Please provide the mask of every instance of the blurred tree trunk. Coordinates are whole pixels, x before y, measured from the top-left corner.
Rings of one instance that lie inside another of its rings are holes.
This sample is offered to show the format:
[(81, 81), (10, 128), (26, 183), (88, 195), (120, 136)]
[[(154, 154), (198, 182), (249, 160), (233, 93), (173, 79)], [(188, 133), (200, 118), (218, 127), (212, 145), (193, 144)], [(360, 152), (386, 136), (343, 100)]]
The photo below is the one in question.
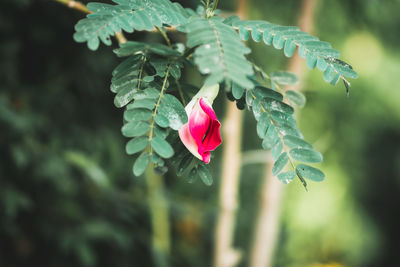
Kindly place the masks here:
[(168, 209), (169, 207), (167, 198), (165, 197), (163, 177), (154, 172), (152, 163), (151, 163), (145, 172), (148, 195), (148, 202), (150, 213), (152, 228), (152, 248), (153, 260), (156, 267), (166, 267), (168, 266), (170, 250), (170, 235), (169, 214)]
[[(250, 256), (249, 267), (270, 267), (273, 263), (273, 257), (278, 238), (281, 209), (281, 205), (284, 193), (283, 189), (284, 185), (278, 179), (272, 175), (272, 164), (269, 163), (266, 167), (265, 174), (262, 185), (260, 195), (259, 211), (253, 238), (253, 245)], [(302, 31), (312, 32), (314, 18), (315, 8), (318, 0), (303, 0), (298, 24)], [(304, 75), (305, 65), (297, 52), (289, 64), (288, 71), (298, 74), (301, 82)], [(300, 84), (290, 89), (295, 90), (301, 90), (301, 84)]]
[[(227, 101), (223, 132), (224, 147), (223, 156), (222, 171), (219, 198), (219, 203), (220, 207), (216, 225), (215, 234), (214, 267), (231, 267), (235, 266), (239, 263), (241, 256), (240, 252), (232, 247), (238, 199), (238, 191), (240, 180), (240, 175), (241, 161), (240, 157), (242, 133), (242, 128), (243, 112), (239, 110), (234, 102)], [(238, 0), (237, 15), (243, 20), (249, 0)]]

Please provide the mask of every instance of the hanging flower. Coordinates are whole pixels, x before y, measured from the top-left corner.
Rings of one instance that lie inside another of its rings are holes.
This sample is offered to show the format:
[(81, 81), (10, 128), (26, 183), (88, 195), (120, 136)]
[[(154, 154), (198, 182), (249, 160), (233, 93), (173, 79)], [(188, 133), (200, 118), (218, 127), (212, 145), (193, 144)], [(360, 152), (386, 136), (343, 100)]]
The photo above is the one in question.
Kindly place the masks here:
[(190, 102), (185, 108), (188, 118), (188, 123), (182, 126), (179, 132), (179, 136), (182, 142), (191, 153), (198, 158), (206, 163), (210, 163), (210, 152), (220, 145), (222, 141), (220, 133), (220, 123), (218, 120), (212, 107), (212, 103), (218, 93), (219, 85), (213, 85), (215, 86), (203, 87)]

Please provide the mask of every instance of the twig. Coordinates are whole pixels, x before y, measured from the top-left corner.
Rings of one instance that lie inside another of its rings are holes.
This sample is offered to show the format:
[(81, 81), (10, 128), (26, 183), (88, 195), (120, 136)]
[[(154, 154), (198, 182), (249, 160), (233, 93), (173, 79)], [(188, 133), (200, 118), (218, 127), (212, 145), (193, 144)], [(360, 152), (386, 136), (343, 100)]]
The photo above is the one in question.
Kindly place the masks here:
[(70, 8), (78, 10), (85, 13), (90, 14), (92, 13), (84, 4), (78, 1), (70, 0), (54, 0), (56, 1), (63, 4), (67, 5)]
[(157, 31), (160, 32), (160, 33), (163, 37), (169, 47), (172, 47), (171, 41), (170, 40), (166, 33), (159, 27), (156, 27)]
[(175, 80), (179, 94), (182, 101), (183, 106), (186, 106), (186, 102), (184, 96), (182, 88), (178, 80), (179, 79), (175, 79)]

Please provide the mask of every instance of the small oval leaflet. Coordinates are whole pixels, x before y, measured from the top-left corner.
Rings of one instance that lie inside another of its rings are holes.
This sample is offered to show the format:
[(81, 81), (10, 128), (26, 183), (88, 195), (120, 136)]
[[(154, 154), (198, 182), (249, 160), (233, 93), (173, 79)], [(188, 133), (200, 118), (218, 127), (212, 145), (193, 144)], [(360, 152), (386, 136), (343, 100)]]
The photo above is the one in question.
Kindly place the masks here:
[(190, 153), (183, 158), (179, 164), (178, 168), (177, 173), (178, 176), (182, 176), (188, 169), (190, 166), (191, 161), (192, 163), (193, 157)]
[(151, 146), (157, 154), (164, 158), (169, 158), (173, 156), (174, 155), (174, 151), (170, 144), (168, 142), (161, 138), (157, 136), (153, 138), (151, 142)]
[(152, 154), (152, 159), (151, 159), (153, 163), (157, 166), (164, 166), (165, 162), (164, 161), (160, 156), (155, 153)]
[(150, 156), (148, 152), (144, 152), (137, 158), (133, 166), (133, 172), (135, 176), (139, 176), (144, 173), (144, 172), (150, 161)]
[(319, 182), (324, 180), (325, 176), (323, 172), (318, 169), (315, 168), (304, 164), (301, 164), (296, 167), (296, 171), (303, 177), (309, 179), (313, 181)]
[(277, 160), (280, 155), (283, 148), (283, 144), (281, 140), (279, 138), (278, 140), (273, 146), (271, 152), (271, 154), (274, 160)]
[(288, 172), (283, 172), (281, 173), (277, 176), (279, 180), (281, 180), (283, 183), (287, 184), (294, 180), (295, 176), (296, 176), (296, 172), (294, 171), (290, 171)]
[(289, 135), (285, 135), (287, 136), (284, 136), (284, 141), (287, 146), (292, 149), (295, 148), (300, 148), (313, 149), (312, 145), (307, 142), (304, 140), (296, 136)]
[(146, 99), (141, 99), (137, 100), (133, 103), (132, 103), (127, 106), (127, 109), (143, 108), (145, 109), (152, 110), (154, 107), (156, 103), (156, 101), (155, 99), (151, 99), (145, 98)]
[(157, 125), (154, 125), (154, 135), (163, 138), (161, 139), (165, 139), (168, 135), (169, 133), (169, 129), (167, 128), (162, 128)]
[(143, 137), (138, 137), (129, 141), (126, 145), (126, 153), (129, 155), (131, 155), (139, 152), (143, 150), (147, 146), (148, 142), (148, 137), (146, 136), (141, 136)]
[(159, 126), (164, 128), (169, 126), (169, 122), (168, 118), (167, 118), (163, 115), (159, 113), (155, 116), (155, 118), (154, 119), (157, 124), (158, 126), (159, 124)]
[(145, 121), (149, 120), (152, 116), (152, 112), (150, 110), (144, 109), (132, 109), (130, 110), (126, 110), (124, 113), (124, 119), (127, 121)]
[(244, 88), (234, 83), (233, 82), (232, 89), (232, 95), (233, 95), (235, 99), (240, 99), (242, 97), (245, 90)]
[(301, 93), (297, 91), (291, 90), (287, 90), (285, 94), (290, 103), (291, 103), (301, 108), (302, 108), (305, 106), (306, 100), (305, 96)]
[(175, 130), (179, 130), (181, 126), (183, 126), (188, 121), (186, 112), (184, 108), (177, 98), (171, 95), (168, 94), (163, 97), (159, 109), (159, 113), (160, 113), (166, 117), (169, 121), (169, 127), (170, 127)]
[(198, 169), (198, 173), (201, 179), (207, 186), (211, 186), (213, 182), (213, 180), (210, 172), (208, 168), (202, 164), (200, 164), (197, 169)]
[(124, 125), (121, 130), (123, 135), (126, 137), (133, 137), (140, 136), (146, 133), (150, 130), (150, 126), (149, 123), (142, 121), (136, 122), (135, 120)]
[(281, 85), (294, 85), (298, 83), (298, 76), (295, 74), (291, 72), (283, 71), (277, 71), (279, 72), (274, 72), (270, 74), (272, 80), (277, 83)]
[(190, 183), (196, 182), (195, 181), (197, 177), (198, 171), (198, 169), (197, 168), (193, 168), (189, 173), (187, 178), (187, 182)]
[(295, 148), (291, 150), (290, 149), (290, 154), (293, 159), (304, 162), (311, 163), (318, 163), (322, 162), (323, 158), (322, 154), (314, 150), (299, 148)]
[(289, 159), (286, 152), (283, 152), (276, 161), (274, 165), (273, 166), (272, 171), (273, 175), (277, 175), (285, 166), (288, 163)]

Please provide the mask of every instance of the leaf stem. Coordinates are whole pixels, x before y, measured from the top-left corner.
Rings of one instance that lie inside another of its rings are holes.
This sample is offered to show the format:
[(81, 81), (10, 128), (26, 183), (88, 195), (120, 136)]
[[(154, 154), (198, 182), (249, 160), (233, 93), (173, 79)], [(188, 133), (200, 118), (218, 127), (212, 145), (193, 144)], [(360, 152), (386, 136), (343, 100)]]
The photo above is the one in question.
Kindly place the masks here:
[(170, 40), (166, 33), (159, 27), (156, 27), (157, 31), (159, 31), (161, 35), (162, 35), (166, 42), (169, 47), (172, 47), (171, 41)]
[(141, 82), (142, 82), (142, 78), (144, 66), (146, 62), (146, 58), (144, 54), (141, 59), (142, 63), (142, 64), (139, 71), (138, 80), (137, 90), (140, 90)]
[(213, 10), (213, 14), (214, 13), (218, 5), (219, 0), (215, 0), (214, 3), (213, 8), (212, 12)]
[[(290, 164), (295, 172), (296, 172), (296, 176), (297, 176), (303, 185), (306, 191), (308, 191), (307, 188), (307, 183), (304, 179), (303, 177), (299, 176), (297, 171), (296, 171), (296, 167), (291, 156), (290, 155), (289, 151), (287, 150), (287, 146), (284, 140), (284, 138), (283, 136), (278, 129), (278, 125), (277, 123), (272, 117), (271, 113), (267, 110), (265, 109), (261, 103), (259, 103), (260, 106), (262, 111), (265, 113), (267, 113), (270, 121), (273, 125), (274, 126), (279, 137), (283, 145), (283, 149), (286, 153), (288, 157)], [(252, 93), (251, 93), (254, 100), (257, 97)]]
[(178, 89), (179, 94), (182, 101), (183, 106), (186, 106), (186, 102), (184, 96), (182, 88), (178, 80), (179, 79), (175, 79), (176, 84)]
[(285, 91), (279, 86), (279, 84), (274, 81), (269, 74), (268, 74), (261, 69), (261, 67), (257, 66), (255, 63), (251, 62), (251, 63), (256, 71), (260, 73), (264, 80), (269, 80), (272, 87), (274, 87), (278, 89), (278, 91), (283, 92)]
[(150, 120), (150, 129), (148, 138), (149, 148), (149, 152), (150, 156), (152, 155), (153, 151), (152, 152), (151, 142), (153, 137), (154, 131), (154, 123), (155, 123), (154, 119), (157, 114), (159, 106), (164, 94), (165, 88), (166, 90), (166, 85), (168, 78), (170, 70), (170, 65), (168, 65), (162, 87), (160, 93), (159, 97), (156, 104)]

